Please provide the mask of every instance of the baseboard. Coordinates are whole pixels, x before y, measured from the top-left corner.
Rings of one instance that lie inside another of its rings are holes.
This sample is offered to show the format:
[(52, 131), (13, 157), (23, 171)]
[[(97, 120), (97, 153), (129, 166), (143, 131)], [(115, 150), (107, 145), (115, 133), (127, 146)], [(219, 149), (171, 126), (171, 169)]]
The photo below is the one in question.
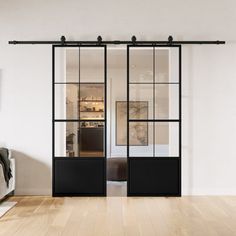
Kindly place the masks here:
[[(225, 196), (235, 196), (236, 194), (236, 189), (227, 188), (213, 189), (204, 189), (200, 188), (198, 189), (183, 189), (182, 192), (182, 196), (220, 196), (218, 195)], [(42, 195), (51, 196), (52, 194), (52, 189), (17, 189), (19, 190), (15, 190), (15, 194), (13, 195)]]
[(225, 196), (235, 196), (236, 194), (236, 189), (228, 188), (195, 188), (193, 189), (183, 189), (182, 191), (182, 195), (185, 196), (207, 196), (205, 195), (212, 196), (220, 196), (218, 195)]
[(52, 194), (52, 189), (16, 189), (15, 191), (15, 195), (44, 195), (49, 196), (47, 195), (51, 196)]

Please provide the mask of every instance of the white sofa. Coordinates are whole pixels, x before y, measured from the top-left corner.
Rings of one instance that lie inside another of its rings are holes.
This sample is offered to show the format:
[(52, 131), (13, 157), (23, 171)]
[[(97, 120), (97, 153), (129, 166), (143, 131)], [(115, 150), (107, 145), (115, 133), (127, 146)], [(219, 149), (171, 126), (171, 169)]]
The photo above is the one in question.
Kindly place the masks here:
[(9, 182), (9, 186), (7, 188), (7, 185), (5, 181), (4, 176), (2, 165), (0, 163), (0, 199), (4, 198), (4, 197), (10, 193), (15, 190), (15, 159), (13, 158), (12, 157), (11, 151), (9, 149), (9, 158), (11, 163), (12, 177)]

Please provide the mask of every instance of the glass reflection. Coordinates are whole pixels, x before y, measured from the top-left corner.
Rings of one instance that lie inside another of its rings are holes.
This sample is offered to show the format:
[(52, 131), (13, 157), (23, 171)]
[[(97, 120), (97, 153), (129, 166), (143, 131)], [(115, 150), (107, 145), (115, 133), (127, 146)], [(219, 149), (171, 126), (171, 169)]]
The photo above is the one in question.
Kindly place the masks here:
[(93, 120), (94, 119), (104, 119), (104, 84), (80, 84), (80, 118), (83, 119)]
[(158, 157), (178, 157), (179, 153), (179, 123), (177, 122), (160, 122), (155, 124), (155, 156)]

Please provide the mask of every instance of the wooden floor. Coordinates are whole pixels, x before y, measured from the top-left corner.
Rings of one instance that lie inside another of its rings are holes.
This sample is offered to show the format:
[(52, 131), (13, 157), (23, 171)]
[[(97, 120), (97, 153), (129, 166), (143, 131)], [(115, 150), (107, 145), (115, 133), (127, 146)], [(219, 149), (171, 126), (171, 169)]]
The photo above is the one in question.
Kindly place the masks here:
[(107, 196), (110, 196), (123, 197), (127, 196), (127, 182), (125, 181), (107, 181)]
[(34, 197), (12, 197), (7, 201), (17, 201), (18, 204), (0, 219), (0, 235), (8, 236), (13, 235), (27, 236), (50, 235), (67, 235), (96, 236), (115, 235), (120, 236), (124, 235), (167, 236), (177, 235), (200, 236), (209, 236), (214, 235), (227, 236), (236, 235), (236, 197), (183, 197), (179, 198), (137, 197), (78, 197), (70, 198)]

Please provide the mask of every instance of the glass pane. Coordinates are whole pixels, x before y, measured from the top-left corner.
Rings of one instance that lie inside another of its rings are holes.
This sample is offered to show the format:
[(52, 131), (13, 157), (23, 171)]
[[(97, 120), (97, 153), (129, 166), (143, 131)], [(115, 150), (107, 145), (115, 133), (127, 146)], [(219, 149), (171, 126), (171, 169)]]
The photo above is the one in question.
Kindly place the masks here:
[(174, 83), (179, 82), (179, 54), (177, 46), (176, 48), (156, 48), (155, 51), (155, 82), (160, 83)]
[(71, 49), (66, 49), (66, 82), (79, 82), (79, 49), (77, 48), (69, 48)]
[(130, 48), (129, 55), (129, 79), (130, 83), (148, 83), (153, 82), (153, 48), (151, 47), (139, 47), (137, 48)]
[(156, 84), (155, 87), (155, 119), (178, 119), (179, 113), (179, 85), (177, 84)]
[(104, 119), (104, 84), (80, 84), (80, 119)]
[(155, 156), (158, 157), (178, 157), (179, 155), (179, 123), (177, 122), (157, 122), (159, 123), (155, 123)]
[(79, 94), (78, 88), (78, 84), (55, 84), (55, 119), (78, 119), (78, 92)]
[(153, 88), (154, 88), (152, 84), (130, 84), (129, 87), (129, 94), (130, 106), (131, 106), (129, 110), (129, 119), (153, 119)]
[(77, 122), (55, 122), (55, 156), (58, 157), (78, 157), (78, 152), (79, 148), (78, 137), (79, 131), (78, 133), (79, 127), (79, 123)]
[(156, 82), (169, 82), (169, 49), (161, 48), (157, 48), (159, 49), (155, 49), (155, 78)]
[(56, 47), (55, 50), (55, 83), (79, 82), (79, 49), (77, 48), (64, 48)]
[(93, 47), (81, 47), (80, 50), (80, 82), (104, 82), (105, 78), (104, 67), (104, 49), (103, 47), (99, 48)]
[(127, 102), (125, 101), (116, 101), (116, 119), (115, 117), (116, 125), (114, 131), (116, 135), (116, 146), (126, 146), (127, 144)]
[[(125, 101), (116, 101), (116, 131), (115, 129), (116, 135), (116, 145), (119, 146), (126, 146), (127, 144), (127, 102)], [(134, 101), (136, 102), (129, 102), (130, 119), (143, 119), (147, 120), (148, 116), (148, 102), (138, 102)]]
[(104, 147), (105, 143), (104, 136), (105, 138), (104, 129), (104, 122), (81, 122), (80, 127), (80, 148), (81, 146), (80, 152), (80, 156), (83, 157), (104, 157), (105, 155), (104, 151), (105, 149)]
[(140, 157), (149, 156), (149, 157), (153, 156), (154, 152), (153, 151), (153, 131), (154, 125), (153, 127), (153, 122), (129, 122), (129, 156), (132, 157)]
[(148, 118), (148, 101), (136, 101), (132, 102), (133, 101), (129, 102), (129, 119), (143, 119), (147, 120)]

